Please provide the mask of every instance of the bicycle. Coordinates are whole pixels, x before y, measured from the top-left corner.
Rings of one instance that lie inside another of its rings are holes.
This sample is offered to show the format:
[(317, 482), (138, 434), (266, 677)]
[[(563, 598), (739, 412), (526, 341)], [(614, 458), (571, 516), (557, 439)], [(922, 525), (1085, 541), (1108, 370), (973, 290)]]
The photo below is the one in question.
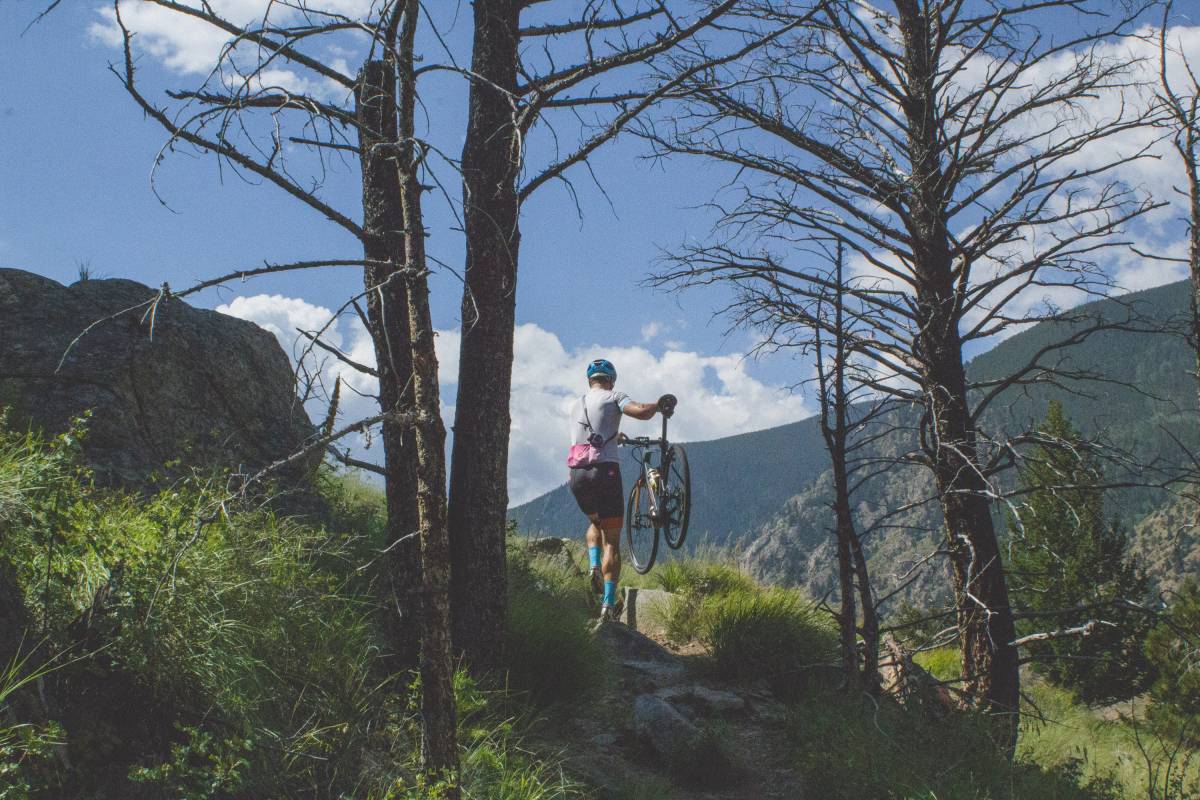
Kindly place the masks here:
[(632, 566), (640, 574), (646, 574), (652, 567), (658, 551), (660, 531), (670, 549), (679, 549), (685, 541), (690, 517), (690, 475), (686, 453), (682, 445), (669, 443), (667, 436), (668, 419), (673, 415), (678, 400), (668, 393), (657, 402), (663, 418), (660, 438), (621, 436), (619, 444), (635, 447), (634, 457), (641, 465), (641, 473), (629, 492), (625, 518), (625, 539)]

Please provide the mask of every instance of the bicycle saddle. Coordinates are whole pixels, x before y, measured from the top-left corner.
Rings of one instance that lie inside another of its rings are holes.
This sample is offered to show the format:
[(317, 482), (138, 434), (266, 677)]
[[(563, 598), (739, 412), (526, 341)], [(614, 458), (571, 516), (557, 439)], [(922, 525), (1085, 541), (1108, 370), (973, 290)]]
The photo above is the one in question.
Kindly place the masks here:
[(672, 416), (678, 402), (676, 397), (672, 394), (664, 394), (657, 400), (657, 406), (664, 416), (668, 417)]

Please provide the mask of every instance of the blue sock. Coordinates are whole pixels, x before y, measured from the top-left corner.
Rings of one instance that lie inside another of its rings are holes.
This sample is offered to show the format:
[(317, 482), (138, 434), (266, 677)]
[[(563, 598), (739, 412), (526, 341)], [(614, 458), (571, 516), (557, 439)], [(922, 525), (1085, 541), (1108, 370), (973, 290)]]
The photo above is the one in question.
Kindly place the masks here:
[(601, 565), (601, 546), (590, 546), (586, 549), (588, 550), (589, 564), (591, 569), (598, 569)]
[(611, 606), (616, 604), (616, 582), (605, 580), (604, 585), (602, 604)]

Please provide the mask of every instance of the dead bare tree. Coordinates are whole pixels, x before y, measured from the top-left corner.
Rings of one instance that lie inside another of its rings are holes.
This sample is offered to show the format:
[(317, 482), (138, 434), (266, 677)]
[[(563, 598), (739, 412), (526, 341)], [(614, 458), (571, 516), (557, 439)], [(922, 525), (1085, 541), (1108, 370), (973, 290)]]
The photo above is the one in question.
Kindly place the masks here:
[[(854, 316), (846, 314), (845, 247), (838, 241), (833, 255), (834, 273), (828, 301), (833, 307), (830, 322), (812, 325), (813, 342), (822, 433), (830, 457), (833, 477), (835, 530), (838, 548), (841, 606), (838, 619), (842, 634), (843, 669), (849, 686), (873, 694), (879, 692), (879, 619), (871, 586), (866, 557), (853, 515), (852, 498), (858, 485), (854, 478), (862, 465), (851, 461), (856, 452), (871, 443), (871, 436), (852, 438), (855, 429), (862, 431), (879, 417), (886, 407), (871, 403), (871, 398), (862, 398), (866, 408), (853, 408), (857, 389), (861, 389), (863, 381), (849, 382), (856, 366), (852, 361), (856, 332), (853, 328)], [(857, 641), (859, 629), (863, 638), (863, 652), (860, 665)], [(862, 626), (857, 628), (857, 606), (861, 606)], [(817, 309), (818, 321), (822, 315), (822, 302)]]
[[(877, 532), (891, 516), (885, 515), (860, 533), (853, 510), (855, 493), (890, 464), (872, 449), (882, 438), (893, 434), (895, 403), (869, 387), (874, 378), (856, 358), (860, 339), (869, 335), (869, 308), (853, 302), (846, 271), (844, 243), (815, 237), (796, 247), (804, 259), (826, 265), (827, 284), (814, 294), (793, 286), (786, 274), (754, 271), (724, 274), (723, 280), (734, 283), (736, 297), (725, 310), (737, 326), (751, 326), (763, 336), (755, 353), (789, 351), (814, 362), (815, 378), (801, 383), (813, 385), (819, 406), (820, 427), (829, 457), (832, 482), (831, 506), (838, 567), (840, 609), (832, 612), (839, 624), (843, 672), (848, 689), (876, 694), (880, 688), (879, 665), (879, 616), (862, 537)], [(758, 237), (775, 237), (778, 228), (770, 223), (756, 224)]]
[[(1176, 189), (1188, 199), (1187, 229), (1188, 233), (1188, 255), (1182, 261), (1187, 265), (1191, 287), (1190, 302), (1190, 341), (1196, 352), (1198, 390), (1200, 394), (1200, 82), (1181, 46), (1171, 44), (1168, 40), (1173, 1), (1168, 0), (1163, 9), (1162, 23), (1159, 29), (1159, 84), (1157, 98), (1164, 112), (1162, 124), (1169, 129), (1173, 146), (1183, 170), (1184, 188)], [(1183, 77), (1173, 79), (1169, 68), (1172, 56), (1179, 60)]]
[[(522, 14), (539, 12), (538, 0), (477, 0), (474, 4), (474, 43), (470, 74), (470, 114), (462, 158), (464, 223), (467, 251), (462, 312), (462, 332), (450, 486), (450, 524), (453, 553), (453, 598), (455, 643), (472, 667), (486, 672), (500, 664), (504, 624), (505, 554), (510, 406), (521, 207), (540, 188), (567, 175), (663, 97), (669, 96), (698, 66), (649, 80), (659, 59), (686, 47), (696, 55), (704, 52), (698, 37), (726, 15), (737, 0), (709, 3), (690, 0), (590, 0), (576, 16), (522, 24)], [(561, 151), (557, 129), (572, 126), (579, 142)]]
[[(842, 240), (853, 260), (853, 274), (877, 278), (870, 286), (841, 287), (848, 299), (872, 309), (870, 334), (858, 351), (876, 373), (872, 388), (922, 409), (916, 459), (928, 469), (937, 490), (951, 567), (967, 698), (996, 713), (1000, 738), (1010, 746), (1015, 740), (1020, 685), (1014, 622), (990, 506), (1002, 494), (992, 481), (1012, 452), (1013, 441), (979, 428), (984, 412), (1006, 391), (1036, 383), (1088, 377), (1061, 358), (1066, 348), (1096, 330), (1117, 325), (1061, 311), (1051, 294), (1071, 299), (1104, 295), (1111, 284), (1098, 258), (1106, 248), (1124, 246), (1119, 234), (1126, 223), (1156, 206), (1111, 177), (1113, 168), (1148, 154), (1103, 149), (1114, 135), (1146, 125), (1146, 113), (1127, 103), (1108, 111), (1092, 105), (1097, 95), (1119, 95), (1132, 81), (1129, 61), (1106, 48), (1112, 38), (1128, 33), (1144, 7), (1070, 0), (1015, 4), (948, 0), (893, 0), (887, 8), (844, 0), (824, 2), (813, 19), (796, 24), (809, 8), (786, 0), (755, 0), (741, 8), (767, 25), (792, 29), (736, 65), (706, 71), (687, 85), (688, 99), (671, 119), (643, 132), (663, 155), (697, 155), (732, 165), (741, 199), (718, 226), (721, 236), (710, 244), (684, 248), (658, 280), (683, 287), (749, 271), (787, 276), (798, 296), (818, 299), (832, 284), (827, 273), (796, 264), (794, 254), (771, 249), (747, 234), (749, 220)], [(967, 348), (1025, 325), (1049, 319), (1067, 321), (1066, 334), (1006, 374), (969, 384), (963, 365)]]
[[(429, 312), (422, 196), (432, 145), (418, 136), (415, 127), (419, 75), (416, 39), (423, 8), (418, 0), (390, 0), (372, 7), (364, 19), (349, 18), (317, 3), (275, 3), (250, 24), (227, 19), (207, 4), (193, 6), (168, 0), (149, 0), (159, 8), (195, 19), (229, 36), (213, 69), (200, 85), (166, 93), (175, 106), (159, 106), (142, 89), (135, 67), (134, 32), (124, 23), (122, 0), (114, 0), (114, 20), (122, 35), (124, 62), (113, 69), (139, 107), (170, 134), (167, 149), (188, 145), (214, 156), (238, 173), (253, 176), (277, 187), (352, 234), (363, 246), (364, 290), (343, 304), (337, 314), (354, 308), (372, 338), (376, 366), (361, 365), (321, 339), (335, 320), (309, 335), (308, 348), (318, 347), (378, 379), (385, 457), (382, 469), (387, 497), (392, 599), (398, 617), (390, 627), (401, 665), (415, 665), (419, 637), (424, 765), (431, 781), (446, 781), (449, 797), (456, 797), (458, 758), (449, 624), (449, 547), (446, 519), (444, 428), (441, 418), (434, 332)], [(347, 154), (358, 155), (362, 187), (362, 223), (324, 198), (321, 181), (332, 161)], [(314, 43), (349, 32), (367, 39), (359, 72), (352, 76), (310, 54)], [(272, 80), (270, 70), (281, 63), (313, 77), (286, 87)], [(329, 260), (272, 266), (260, 272), (278, 272), (323, 266)], [(293, 144), (309, 155), (306, 159), (289, 156)], [(296, 160), (310, 177), (300, 178)], [(352, 461), (345, 452), (332, 451), (345, 461)], [(301, 85), (327, 87), (306, 92)]]

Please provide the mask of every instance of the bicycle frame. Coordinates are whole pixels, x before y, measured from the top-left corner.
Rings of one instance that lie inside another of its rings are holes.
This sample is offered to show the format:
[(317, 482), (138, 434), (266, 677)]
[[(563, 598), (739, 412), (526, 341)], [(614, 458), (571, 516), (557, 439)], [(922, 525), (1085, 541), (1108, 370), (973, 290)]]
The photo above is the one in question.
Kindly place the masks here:
[[(670, 464), (670, 445), (667, 435), (668, 419), (665, 415), (662, 419), (661, 436), (657, 440), (644, 437), (629, 439), (628, 443), (635, 449), (635, 457), (641, 465), (644, 483), (649, 493), (650, 501), (649, 505), (652, 510), (651, 520), (657, 528), (661, 523), (664, 510), (661, 493)], [(659, 480), (654, 482), (651, 472), (654, 468), (658, 470)], [(657, 446), (657, 467), (655, 463), (655, 454), (651, 448)]]

